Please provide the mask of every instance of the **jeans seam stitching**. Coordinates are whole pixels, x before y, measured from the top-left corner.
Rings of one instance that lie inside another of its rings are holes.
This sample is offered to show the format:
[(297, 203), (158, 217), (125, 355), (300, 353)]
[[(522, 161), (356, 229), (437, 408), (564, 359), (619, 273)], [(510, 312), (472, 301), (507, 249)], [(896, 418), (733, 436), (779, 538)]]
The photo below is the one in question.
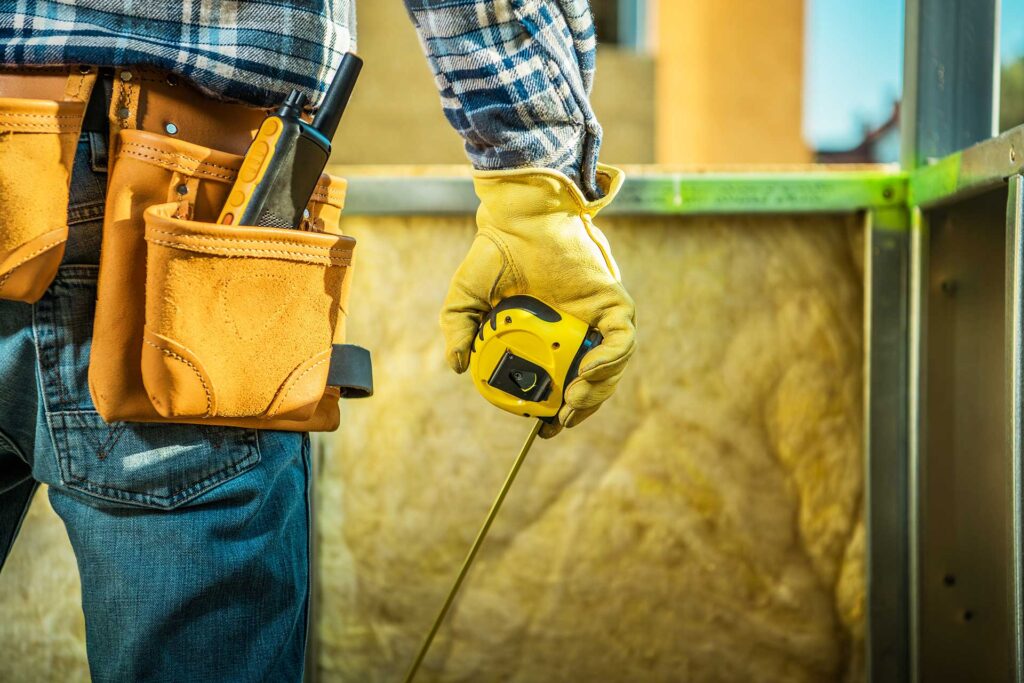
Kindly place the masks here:
[(116, 423), (110, 427), (106, 438), (99, 446), (97, 450), (98, 459), (102, 461), (105, 460), (108, 453), (108, 449), (112, 450), (119, 440), (126, 428), (125, 422)]
[(65, 468), (62, 461), (64, 456), (59, 452), (56, 434), (48, 407), (42, 368), (42, 362), (41, 349), (38, 336), (37, 309), (37, 304), (32, 304), (31, 311), (32, 339), (36, 350), (37, 366), (37, 377), (39, 398), (50, 439), (55, 452), (61, 483), (65, 483)]
[(87, 204), (71, 207), (69, 207), (69, 213), (68, 226), (74, 226), (97, 221), (104, 216), (104, 203), (101, 202), (93, 204)]
[[(60, 363), (59, 357), (53, 358), (48, 357), (44, 359), (44, 349), (39, 340), (37, 318), (37, 314), (43, 305), (53, 305), (44, 298), (32, 306), (33, 341), (36, 347), (36, 353), (39, 372), (39, 378), (44, 410), (49, 411), (46, 393), (46, 389), (52, 385), (56, 390), (60, 402), (64, 405), (75, 405), (65, 385), (59, 371)], [(53, 368), (52, 381), (43, 373), (43, 365), (48, 365)], [(57, 326), (51, 324), (51, 329)]]

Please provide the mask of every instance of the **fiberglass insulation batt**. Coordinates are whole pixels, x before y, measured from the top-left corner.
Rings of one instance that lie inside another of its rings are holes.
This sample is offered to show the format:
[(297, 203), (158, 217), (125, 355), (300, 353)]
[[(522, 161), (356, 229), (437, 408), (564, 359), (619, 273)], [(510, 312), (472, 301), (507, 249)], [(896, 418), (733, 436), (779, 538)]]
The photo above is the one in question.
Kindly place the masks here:
[[(592, 419), (550, 441), (537, 441), (420, 674), (420, 681), (544, 683), (550, 681), (828, 681), (861, 679), (864, 595), (862, 495), (862, 236), (857, 217), (604, 218), (603, 225), (638, 307), (640, 346), (617, 393)], [(472, 219), (462, 218), (348, 218), (344, 227), (360, 240), (348, 338), (374, 350), (377, 395), (343, 406), (343, 425), (318, 464), (319, 588), (315, 622), (318, 672), (323, 681), (401, 681), (531, 423), (493, 408), (445, 366), (436, 316), (450, 275), (472, 241)], [(0, 651), (4, 681), (87, 680), (74, 562), (60, 524), (40, 494), (0, 581)]]
[[(864, 594), (862, 498), (862, 235), (857, 217), (600, 219), (638, 308), (639, 348), (615, 396), (589, 421), (533, 448), (421, 672), (422, 681), (553, 681), (831, 681), (860, 677)], [(320, 469), (320, 665), (328, 680), (401, 681), (531, 423), (497, 410), (477, 395), (469, 380), (446, 369), (436, 319), (448, 280), (473, 237), (471, 219), (349, 219), (347, 229), (359, 239), (358, 265), (349, 339), (374, 348), (377, 393), (371, 401), (346, 403), (336, 453)]]

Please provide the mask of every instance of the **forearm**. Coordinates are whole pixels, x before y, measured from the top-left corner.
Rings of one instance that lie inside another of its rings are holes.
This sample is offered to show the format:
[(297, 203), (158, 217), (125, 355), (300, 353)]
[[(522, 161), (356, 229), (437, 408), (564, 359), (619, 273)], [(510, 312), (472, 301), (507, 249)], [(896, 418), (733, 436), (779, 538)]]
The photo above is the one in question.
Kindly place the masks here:
[(593, 79), (596, 41), (587, 0), (450, 0), (442, 4), (435, 0), (405, 0), (435, 75), (445, 115), (454, 128), (464, 137), (467, 153), (475, 167), (484, 170), (541, 167), (563, 171), (591, 197), (600, 196), (595, 174), (602, 133), (589, 99)]

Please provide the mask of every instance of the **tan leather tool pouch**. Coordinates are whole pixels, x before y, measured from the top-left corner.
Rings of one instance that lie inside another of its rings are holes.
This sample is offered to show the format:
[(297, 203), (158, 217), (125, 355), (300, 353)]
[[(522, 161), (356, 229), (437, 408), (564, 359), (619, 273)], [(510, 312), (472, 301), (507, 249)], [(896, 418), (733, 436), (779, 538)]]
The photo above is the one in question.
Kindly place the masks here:
[(352, 238), (292, 230), (219, 225), (176, 218), (177, 202), (151, 207), (145, 212), (147, 252), (146, 308), (142, 370), (143, 381), (152, 404), (163, 417), (291, 418), (309, 420), (326, 387), (334, 331), (340, 311), (340, 296), (352, 254)]
[[(33, 303), (41, 297), (51, 282), (61, 261), (68, 236), (67, 211), (71, 172), (88, 96), (95, 81), (95, 73), (87, 71), (70, 76), (64, 71), (55, 73), (51, 71), (37, 75), (5, 74), (0, 81), (0, 298)], [(53, 95), (55, 99), (6, 95), (21, 94)], [(48, 90), (63, 91), (65, 99), (59, 99), (60, 93)]]
[(339, 223), (346, 182), (324, 175), (308, 208), (310, 215), (304, 231), (214, 224), (241, 163), (241, 157), (153, 133), (127, 129), (122, 131), (109, 182), (89, 380), (93, 401), (106, 421), (180, 422), (301, 431), (329, 431), (338, 427), (340, 390), (327, 385), (332, 345), (344, 342), (344, 323), (355, 240), (341, 234)]

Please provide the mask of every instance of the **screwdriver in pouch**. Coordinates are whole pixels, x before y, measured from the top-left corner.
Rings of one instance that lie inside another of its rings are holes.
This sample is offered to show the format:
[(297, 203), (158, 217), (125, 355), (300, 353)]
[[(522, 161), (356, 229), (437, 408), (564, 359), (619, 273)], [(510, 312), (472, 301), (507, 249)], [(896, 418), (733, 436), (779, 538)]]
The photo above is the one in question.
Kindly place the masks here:
[(346, 53), (312, 123), (308, 123), (300, 117), (308, 99), (304, 93), (294, 89), (278, 110), (265, 119), (246, 153), (237, 178), (218, 219), (219, 224), (296, 228), (300, 226), (307, 206), (330, 156), (331, 142), (350, 98), (362, 66), (362, 60), (353, 53)]
[(603, 341), (601, 333), (580, 320), (529, 296), (513, 296), (500, 302), (482, 322), (472, 347), (469, 373), (480, 394), (495, 406), (513, 414), (537, 418), (489, 510), (437, 615), (404, 679), (405, 683), (412, 682), (468, 573), (525, 459), (542, 427), (555, 419), (564, 402), (565, 388), (576, 378), (582, 357)]

